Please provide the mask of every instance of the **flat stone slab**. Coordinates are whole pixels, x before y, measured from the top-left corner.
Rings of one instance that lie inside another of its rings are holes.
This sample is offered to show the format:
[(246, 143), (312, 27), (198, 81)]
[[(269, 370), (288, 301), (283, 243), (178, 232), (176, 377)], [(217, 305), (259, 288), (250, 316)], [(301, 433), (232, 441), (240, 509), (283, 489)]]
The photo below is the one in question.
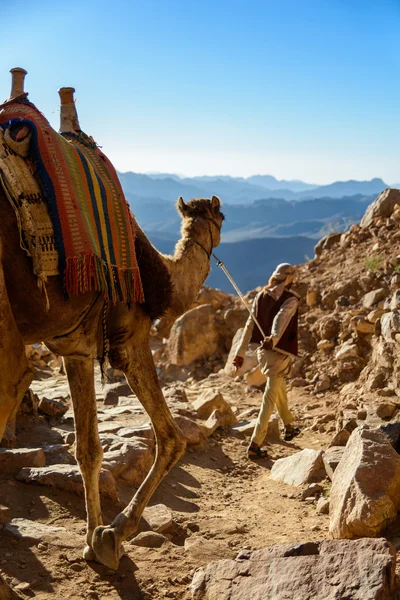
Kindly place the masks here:
[(144, 423), (146, 424), (130, 427), (124, 427), (118, 430), (118, 436), (124, 438), (131, 438), (136, 437), (149, 439), (154, 441), (154, 431), (150, 423)]
[(192, 600), (309, 600), (339, 600), (347, 598), (353, 600), (393, 600), (395, 589), (395, 576), (396, 554), (395, 548), (384, 539), (368, 539), (354, 540), (341, 540), (303, 543), (295, 546), (281, 545), (255, 551), (242, 551), (235, 560), (226, 560), (214, 561), (196, 571), (190, 589), (192, 593)]
[(15, 539), (26, 542), (29, 544), (45, 543), (54, 546), (69, 548), (76, 548), (84, 545), (84, 536), (79, 535), (70, 531), (63, 527), (49, 526), (36, 521), (32, 521), (22, 518), (16, 518), (4, 525), (4, 531), (12, 535)]
[[(78, 466), (65, 464), (58, 464), (41, 468), (24, 468), (17, 474), (17, 479), (25, 483), (34, 483), (76, 493), (83, 494), (83, 482), (81, 473)], [(107, 469), (101, 469), (99, 481), (101, 494), (112, 499), (118, 499), (118, 493), (115, 481), (113, 475)]]
[(0, 448), (0, 469), (2, 473), (16, 474), (24, 467), (43, 467), (46, 463), (45, 453), (42, 448), (29, 449), (25, 448), (13, 449), (8, 449)]
[(98, 430), (100, 434), (103, 433), (116, 433), (125, 426), (120, 422), (99, 422), (98, 425)]

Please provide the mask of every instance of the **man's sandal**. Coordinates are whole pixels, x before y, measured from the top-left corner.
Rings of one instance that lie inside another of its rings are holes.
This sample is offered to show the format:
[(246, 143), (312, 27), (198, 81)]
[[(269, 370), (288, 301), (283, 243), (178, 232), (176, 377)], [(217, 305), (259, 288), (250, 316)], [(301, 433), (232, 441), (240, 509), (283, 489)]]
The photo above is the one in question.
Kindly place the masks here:
[(268, 458), (268, 451), (264, 449), (264, 450), (259, 447), (260, 446), (255, 446), (251, 447), (251, 445), (247, 450), (247, 452), (248, 458), (261, 459)]
[(297, 427), (294, 427), (290, 428), (286, 428), (284, 434), (284, 439), (285, 441), (289, 441), (293, 440), (294, 437), (298, 436), (301, 432), (301, 430)]

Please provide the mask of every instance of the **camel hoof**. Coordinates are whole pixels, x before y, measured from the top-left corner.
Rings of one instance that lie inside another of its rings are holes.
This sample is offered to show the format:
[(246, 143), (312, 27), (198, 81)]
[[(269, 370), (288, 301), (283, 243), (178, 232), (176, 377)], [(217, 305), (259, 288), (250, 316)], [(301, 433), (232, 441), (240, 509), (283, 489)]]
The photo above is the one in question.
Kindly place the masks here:
[(94, 531), (92, 539), (93, 549), (96, 556), (99, 561), (111, 569), (116, 570), (118, 569), (120, 556), (123, 554), (123, 549), (121, 554), (121, 545), (117, 542), (114, 530), (112, 528), (104, 526), (99, 526)]
[(84, 549), (83, 554), (83, 558), (88, 561), (96, 561), (97, 559), (97, 557), (93, 549), (88, 544)]

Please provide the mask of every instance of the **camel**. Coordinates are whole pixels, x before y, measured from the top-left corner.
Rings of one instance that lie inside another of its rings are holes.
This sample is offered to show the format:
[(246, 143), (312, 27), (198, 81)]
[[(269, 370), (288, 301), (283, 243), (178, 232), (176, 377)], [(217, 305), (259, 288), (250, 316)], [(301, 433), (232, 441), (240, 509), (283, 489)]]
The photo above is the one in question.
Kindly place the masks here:
[[(219, 244), (223, 217), (219, 198), (185, 200), (178, 198), (177, 206), (182, 218), (181, 237), (172, 256), (163, 255), (154, 248), (136, 222), (136, 250), (146, 302), (129, 306), (123, 303), (106, 305), (102, 292), (88, 292), (65, 300), (61, 277), (49, 277), (46, 287), (49, 305), (34, 276), (30, 259), (20, 247), (20, 236), (14, 211), (0, 185), (0, 366), (0, 439), (5, 446), (13, 435), (12, 427), (19, 406), (34, 377), (25, 355), (25, 345), (44, 341), (50, 351), (63, 356), (73, 404), (76, 436), (76, 456), (83, 478), (87, 519), (86, 544), (83, 553), (85, 560), (97, 560), (112, 569), (117, 569), (122, 551), (122, 542), (136, 530), (144, 508), (161, 481), (185, 451), (186, 444), (184, 436), (172, 417), (161, 390), (149, 344), (150, 329), (154, 319), (163, 315), (174, 320), (191, 306), (209, 272), (211, 251)], [(94, 365), (105, 317), (109, 341), (109, 362), (113, 368), (123, 371), (129, 384), (150, 417), (156, 438), (156, 450), (154, 462), (146, 478), (124, 510), (108, 525), (103, 525), (99, 492), (99, 473), (102, 462), (102, 448), (99, 440), (94, 379)]]
[(4, 194), (0, 188), (0, 203), (2, 218), (0, 222), (0, 362), (2, 374), (0, 381), (0, 440), (5, 432), (8, 421), (13, 421), (19, 405), (33, 378), (25, 354), (25, 345), (43, 341), (51, 351), (63, 356), (72, 398), (76, 435), (76, 457), (83, 477), (87, 518), (86, 546), (83, 555), (88, 560), (97, 560), (113, 569), (118, 568), (122, 542), (136, 530), (143, 511), (160, 482), (185, 451), (185, 438), (173, 418), (162, 394), (149, 344), (149, 335), (153, 319), (163, 313), (174, 319), (190, 308), (209, 272), (211, 250), (219, 244), (222, 216), (219, 198), (192, 200), (186, 203), (180, 197), (176, 205), (182, 216), (182, 239), (177, 243), (173, 257), (159, 254), (136, 223), (136, 245), (146, 302), (129, 307), (124, 304), (111, 305), (107, 311), (107, 325), (110, 343), (109, 360), (113, 368), (123, 371), (129, 384), (150, 417), (156, 438), (156, 454), (152, 468), (128, 505), (107, 527), (102, 524), (99, 491), (99, 473), (102, 461), (102, 450), (98, 433), (94, 373), (94, 360), (97, 355), (98, 331), (102, 316), (104, 301), (102, 294), (88, 292), (65, 301), (60, 277), (50, 277), (47, 286), (50, 308), (46, 313), (46, 301), (36, 282), (30, 260), (21, 249), (15, 213)]

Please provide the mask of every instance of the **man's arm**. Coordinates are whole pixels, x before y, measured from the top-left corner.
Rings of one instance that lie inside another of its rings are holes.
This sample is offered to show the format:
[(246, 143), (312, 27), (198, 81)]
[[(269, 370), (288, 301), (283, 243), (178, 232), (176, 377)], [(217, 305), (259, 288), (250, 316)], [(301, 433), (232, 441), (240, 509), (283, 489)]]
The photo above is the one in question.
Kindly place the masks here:
[(296, 312), (299, 304), (297, 298), (291, 297), (286, 300), (282, 305), (275, 317), (272, 325), (270, 338), (272, 339), (273, 348), (278, 342), (286, 329), (290, 321)]

